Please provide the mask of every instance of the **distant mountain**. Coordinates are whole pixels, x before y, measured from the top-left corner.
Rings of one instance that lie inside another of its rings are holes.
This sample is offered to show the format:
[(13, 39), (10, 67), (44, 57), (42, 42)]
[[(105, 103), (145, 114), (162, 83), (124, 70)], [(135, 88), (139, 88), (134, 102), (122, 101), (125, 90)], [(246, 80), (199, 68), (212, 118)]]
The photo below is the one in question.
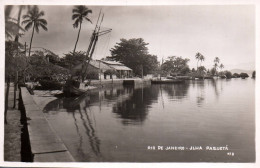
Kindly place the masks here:
[(252, 75), (253, 71), (254, 70), (247, 70), (237, 69), (233, 69), (229, 71), (233, 74), (236, 73), (240, 74), (241, 73), (247, 73), (250, 77)]

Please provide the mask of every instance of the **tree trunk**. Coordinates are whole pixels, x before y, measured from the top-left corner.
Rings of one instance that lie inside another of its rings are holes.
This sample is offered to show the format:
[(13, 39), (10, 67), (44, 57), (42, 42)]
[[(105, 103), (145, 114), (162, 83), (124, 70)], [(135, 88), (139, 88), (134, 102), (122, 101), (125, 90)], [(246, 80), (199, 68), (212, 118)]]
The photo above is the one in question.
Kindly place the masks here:
[[(16, 71), (14, 85), (14, 101), (13, 108), (16, 108), (16, 95), (18, 80), (18, 71)], [(17, 67), (16, 66), (16, 68), (17, 68)]]
[[(16, 106), (16, 93), (17, 89), (18, 77), (18, 70), (16, 69), (15, 79), (14, 84), (14, 101), (13, 108), (17, 107)], [(18, 33), (15, 37), (15, 41), (17, 45), (17, 57), (19, 54), (19, 30), (18, 28)], [(20, 17), (21, 19), (22, 6), (20, 6), (19, 9), (17, 23), (18, 27), (20, 27)], [(17, 61), (16, 64), (16, 68), (18, 68), (17, 65)]]
[(10, 76), (8, 76), (7, 82), (7, 86), (5, 96), (5, 107), (4, 116), (5, 124), (7, 124), (7, 117), (8, 103), (9, 92), (10, 84)]
[(34, 33), (35, 25), (34, 23), (33, 27), (32, 36), (31, 37), (29, 49), (29, 56), (30, 58), (31, 49), (32, 41)]
[(76, 50), (77, 44), (78, 42), (81, 29), (81, 23), (80, 21), (80, 25), (77, 37), (75, 45), (73, 52), (73, 57)]
[(197, 62), (197, 72), (198, 70), (198, 65), (199, 59)]

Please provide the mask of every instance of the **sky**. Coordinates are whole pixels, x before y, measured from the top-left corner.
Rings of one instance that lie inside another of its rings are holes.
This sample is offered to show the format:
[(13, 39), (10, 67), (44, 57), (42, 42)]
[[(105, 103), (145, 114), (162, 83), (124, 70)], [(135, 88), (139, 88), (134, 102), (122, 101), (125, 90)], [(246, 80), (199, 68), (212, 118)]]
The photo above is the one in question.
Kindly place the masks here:
[[(104, 19), (102, 25), (102, 29), (111, 28), (112, 32), (106, 35), (100, 37), (93, 58), (100, 59), (110, 55), (110, 49), (114, 47), (122, 38), (128, 39), (133, 38), (143, 38), (145, 42), (149, 43), (148, 48), (150, 54), (157, 55), (159, 61), (166, 60), (168, 56), (179, 56), (190, 59), (189, 66), (196, 69), (197, 63), (194, 55), (198, 52), (205, 56), (205, 61), (201, 63), (207, 68), (212, 68), (214, 58), (218, 56), (225, 67), (224, 69), (230, 70), (235, 68), (249, 70), (255, 70), (255, 9), (253, 5), (188, 5), (184, 6), (180, 5), (173, 6), (86, 6), (94, 12), (88, 16), (92, 20), (93, 24), (86, 21), (83, 22), (82, 29), (77, 47), (77, 51), (86, 51), (88, 47), (91, 34), (95, 26), (100, 9), (104, 14)], [(44, 17), (48, 23), (48, 32), (41, 29), (39, 34), (34, 34), (32, 47), (42, 47), (50, 50), (62, 57), (68, 52), (73, 50), (76, 40), (78, 29), (73, 28), (73, 20), (71, 19), (73, 6), (40, 6), (38, 7), (46, 13)], [(20, 40), (21, 43), (27, 42), (29, 44), (31, 36), (32, 30), (26, 31)], [(13, 10), (13, 17), (17, 16), (18, 10)]]

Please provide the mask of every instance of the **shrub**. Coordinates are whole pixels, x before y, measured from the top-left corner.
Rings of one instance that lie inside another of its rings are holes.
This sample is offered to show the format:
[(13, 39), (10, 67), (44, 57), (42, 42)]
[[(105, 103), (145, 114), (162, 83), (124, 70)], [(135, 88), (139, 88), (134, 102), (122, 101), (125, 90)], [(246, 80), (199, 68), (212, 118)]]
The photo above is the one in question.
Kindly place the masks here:
[(232, 77), (232, 73), (229, 71), (225, 71), (224, 73), (226, 76), (226, 78), (230, 79)]
[(253, 71), (252, 76), (252, 78), (255, 78), (256, 74), (256, 71)]
[(232, 77), (237, 78), (241, 77), (240, 76), (238, 73), (234, 73)]
[(240, 76), (242, 78), (246, 78), (250, 76), (246, 73), (241, 73)]

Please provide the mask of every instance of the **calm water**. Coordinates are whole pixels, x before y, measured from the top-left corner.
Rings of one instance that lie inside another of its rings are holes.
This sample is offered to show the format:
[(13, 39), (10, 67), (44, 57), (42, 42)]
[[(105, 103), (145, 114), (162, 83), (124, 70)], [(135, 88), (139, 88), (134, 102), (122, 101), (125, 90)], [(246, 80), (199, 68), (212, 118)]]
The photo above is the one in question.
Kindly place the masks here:
[[(58, 99), (53, 101), (46, 105), (44, 109), (46, 116), (73, 156), (79, 162), (98, 161), (119, 162), (254, 162), (255, 158), (255, 111), (254, 113), (255, 81), (252, 79), (233, 79), (229, 80), (217, 79), (219, 80), (192, 81), (188, 81), (184, 84), (166, 85), (155, 85), (128, 87), (121, 86), (93, 91), (89, 96), (81, 97), (74, 99)], [(213, 151), (205, 150), (206, 146), (215, 147), (222, 147), (228, 145), (228, 151), (224, 150), (220, 151)], [(166, 146), (179, 147), (184, 147), (184, 150), (166, 150)], [(190, 146), (197, 146), (203, 150), (189, 150)], [(163, 146), (164, 150), (157, 150), (158, 146)], [(152, 150), (154, 145), (156, 150)]]

